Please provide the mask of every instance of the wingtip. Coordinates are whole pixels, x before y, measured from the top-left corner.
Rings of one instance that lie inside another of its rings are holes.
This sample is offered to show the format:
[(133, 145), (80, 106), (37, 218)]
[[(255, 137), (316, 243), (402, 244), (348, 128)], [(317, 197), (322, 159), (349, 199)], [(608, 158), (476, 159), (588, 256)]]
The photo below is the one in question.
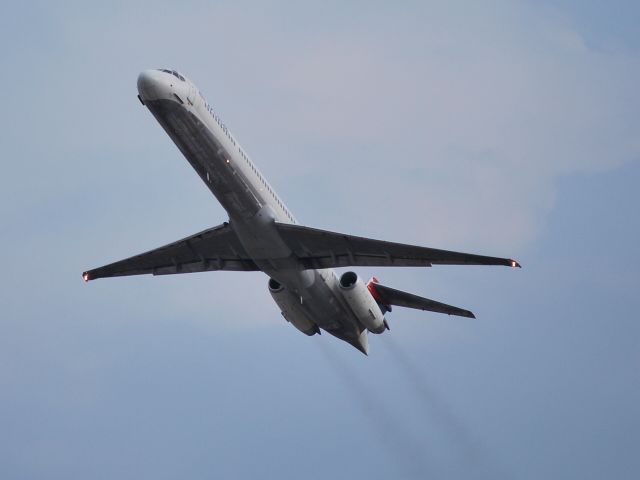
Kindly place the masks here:
[(512, 259), (510, 261), (510, 266), (513, 268), (522, 268), (519, 262), (516, 261)]
[(82, 277), (84, 282), (89, 282), (87, 281), (91, 280), (90, 276), (88, 272), (83, 272)]

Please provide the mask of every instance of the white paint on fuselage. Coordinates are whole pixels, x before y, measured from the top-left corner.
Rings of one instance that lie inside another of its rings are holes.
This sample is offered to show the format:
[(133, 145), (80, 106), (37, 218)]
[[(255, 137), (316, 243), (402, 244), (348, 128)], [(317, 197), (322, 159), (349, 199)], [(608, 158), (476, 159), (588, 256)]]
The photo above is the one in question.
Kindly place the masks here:
[[(349, 337), (350, 343), (356, 342), (366, 351), (366, 335), (361, 335), (364, 328), (355, 317), (339, 291), (337, 275), (333, 269), (305, 270), (279, 235), (273, 222), (296, 224), (296, 220), (214, 110), (192, 82), (180, 75), (156, 70), (148, 70), (141, 73), (138, 80), (138, 88), (141, 98), (218, 199), (229, 215), (230, 223), (247, 252), (262, 271), (286, 287), (288, 291), (297, 296), (309, 317), (324, 330), (340, 330), (341, 335)], [(175, 113), (164, 115), (159, 108), (154, 109), (154, 103), (169, 104)], [(175, 112), (192, 114), (178, 121)], [(213, 137), (213, 144), (208, 137), (207, 133)], [(204, 133), (199, 125), (207, 128)]]

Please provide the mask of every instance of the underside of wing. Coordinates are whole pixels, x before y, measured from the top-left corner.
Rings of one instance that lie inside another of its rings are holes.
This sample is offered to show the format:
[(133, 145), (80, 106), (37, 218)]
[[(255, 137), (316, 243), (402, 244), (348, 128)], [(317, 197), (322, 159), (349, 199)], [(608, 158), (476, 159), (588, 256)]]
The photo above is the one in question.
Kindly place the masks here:
[(180, 240), (144, 253), (82, 273), (85, 281), (108, 277), (149, 274), (158, 275), (222, 270), (231, 271), (253, 271), (258, 269), (254, 262), (249, 258), (229, 224), (225, 223)]
[(281, 236), (306, 268), (328, 268), (354, 266), (402, 266), (429, 267), (433, 265), (501, 265), (515, 267), (521, 267), (515, 260), (436, 249), (384, 241), (333, 232), (296, 225), (286, 224), (276, 224)]

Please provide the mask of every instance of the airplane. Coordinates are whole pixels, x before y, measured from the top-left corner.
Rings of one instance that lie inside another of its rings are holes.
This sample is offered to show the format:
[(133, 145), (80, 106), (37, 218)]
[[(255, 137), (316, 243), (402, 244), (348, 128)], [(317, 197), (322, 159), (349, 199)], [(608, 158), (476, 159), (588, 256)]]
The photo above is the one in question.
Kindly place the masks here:
[(337, 275), (335, 267), (429, 267), (433, 265), (498, 265), (521, 267), (515, 260), (395, 243), (317, 229), (299, 224), (211, 105), (192, 82), (174, 69), (150, 69), (141, 72), (137, 80), (138, 100), (150, 111), (228, 214), (228, 221), (169, 244), (129, 258), (84, 272), (82, 276), (85, 282), (99, 278), (147, 274), (160, 275), (212, 271), (263, 271), (268, 277), (268, 289), (285, 320), (309, 337), (324, 331), (352, 345), (367, 356), (369, 348), (368, 333), (379, 334), (390, 328), (385, 315), (395, 306), (474, 318), (473, 312), (385, 286), (374, 277), (365, 283), (353, 270)]

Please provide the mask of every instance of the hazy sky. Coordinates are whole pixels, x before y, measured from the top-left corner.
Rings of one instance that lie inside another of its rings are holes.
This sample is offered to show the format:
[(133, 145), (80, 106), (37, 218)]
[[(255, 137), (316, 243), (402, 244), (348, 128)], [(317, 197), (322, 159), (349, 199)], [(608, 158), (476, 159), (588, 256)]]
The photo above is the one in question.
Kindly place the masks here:
[[(325, 2), (314, 6), (297, 2), (64, 2), (24, 2), (4, 8), (0, 24), (4, 78), (0, 132), (4, 168), (0, 180), (0, 234), (4, 254), (0, 288), (0, 475), (3, 479), (328, 478), (635, 479), (640, 467), (639, 233), (640, 131), (640, 9), (637, 2), (562, 1), (556, 2)], [(267, 278), (261, 273), (219, 273), (81, 281), (80, 272), (172, 241), (226, 220), (226, 214), (136, 96), (136, 78), (141, 69), (175, 67), (195, 82), (302, 224), (390, 240), (517, 258), (525, 268), (437, 267), (430, 269), (358, 269), (363, 278), (375, 274), (386, 284), (472, 310), (477, 321), (399, 309), (388, 315), (392, 331), (371, 338), (369, 358), (329, 335), (307, 338), (283, 320), (267, 292)]]

